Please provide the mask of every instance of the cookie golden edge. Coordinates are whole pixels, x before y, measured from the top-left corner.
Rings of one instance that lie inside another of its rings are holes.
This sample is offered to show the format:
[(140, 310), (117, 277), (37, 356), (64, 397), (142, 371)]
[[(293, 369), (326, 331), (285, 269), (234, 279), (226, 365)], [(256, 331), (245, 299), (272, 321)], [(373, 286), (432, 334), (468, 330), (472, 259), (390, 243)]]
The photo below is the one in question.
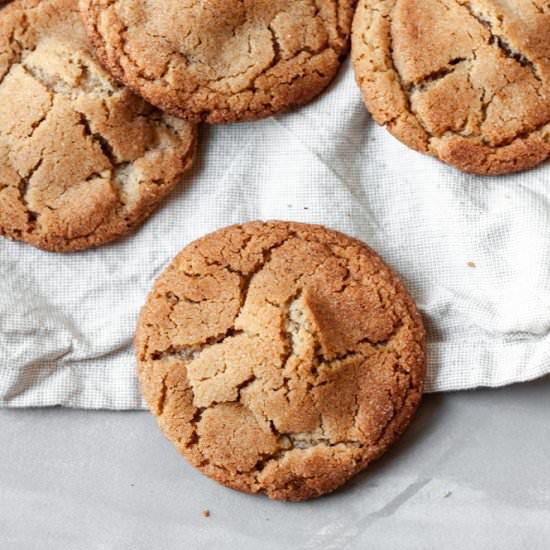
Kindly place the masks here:
[(203, 474), (222, 485), (247, 494), (262, 494), (274, 500), (298, 502), (323, 496), (341, 488), (351, 479), (364, 470), (374, 461), (386, 453), (401, 437), (411, 422), (422, 400), (426, 370), (426, 333), (421, 315), (412, 296), (397, 275), (372, 248), (363, 242), (340, 232), (318, 225), (276, 220), (270, 220), (231, 225), (208, 234), (190, 243), (173, 259), (169, 266), (176, 262), (179, 256), (189, 245), (199, 245), (204, 240), (214, 238), (232, 229), (238, 229), (245, 225), (266, 227), (284, 225), (291, 230), (317, 231), (322, 237), (329, 236), (349, 245), (354, 244), (374, 263), (385, 271), (392, 285), (403, 299), (409, 314), (414, 321), (413, 332), (417, 349), (413, 352), (410, 363), (411, 381), (409, 391), (401, 408), (386, 426), (382, 436), (365, 461), (358, 455), (352, 464), (345, 453), (333, 452), (334, 447), (329, 447), (330, 453), (323, 453), (322, 449), (316, 447), (305, 462), (302, 455), (297, 460), (301, 475), (297, 476), (288, 472), (274, 473), (268, 485), (250, 482), (246, 474), (236, 479), (234, 475), (224, 475), (218, 468), (210, 469), (191, 459), (185, 448), (179, 446), (163, 429), (162, 420), (156, 413), (158, 402), (158, 381), (151, 372), (143, 353), (145, 326), (151, 313), (150, 304), (164, 273), (159, 276), (147, 298), (139, 316), (134, 341), (137, 363), (137, 372), (141, 390), (149, 409), (157, 418), (157, 422), (164, 434), (176, 447), (182, 456)]
[(155, 213), (168, 198), (171, 192), (192, 167), (198, 146), (198, 133), (197, 128), (192, 128), (193, 139), (188, 153), (182, 156), (184, 164), (180, 175), (172, 181), (165, 183), (161, 191), (153, 190), (147, 195), (142, 198), (142, 206), (123, 217), (107, 218), (107, 223), (102, 223), (87, 235), (68, 239), (63, 236), (52, 236), (45, 234), (39, 234), (32, 231), (26, 233), (14, 228), (0, 225), (0, 236), (10, 240), (23, 242), (45, 252), (58, 253), (70, 253), (93, 249), (115, 242), (126, 237), (130, 237), (135, 232)]
[(356, 81), (360, 89), (366, 107), (377, 124), (386, 128), (393, 136), (411, 149), (434, 157), (469, 174), (492, 176), (504, 175), (529, 170), (539, 165), (550, 157), (550, 142), (534, 132), (526, 136), (519, 136), (510, 144), (493, 147), (464, 138), (457, 137), (450, 140), (437, 152), (430, 147), (429, 135), (408, 107), (408, 99), (392, 59), (391, 39), (382, 32), (376, 35), (377, 42), (381, 44), (382, 54), (373, 54), (363, 33), (370, 27), (372, 9), (368, 5), (368, 0), (358, 0), (352, 25), (351, 42), (351, 55)]
[[(342, 0), (344, 16), (350, 23), (345, 31), (345, 46), (339, 49), (327, 48), (334, 53), (333, 58), (326, 61), (323, 71), (314, 70), (309, 74), (293, 79), (290, 85), (281, 84), (278, 95), (282, 99), (276, 104), (264, 104), (264, 108), (254, 109), (235, 109), (227, 107), (216, 107), (206, 108), (181, 107), (181, 101), (166, 94), (160, 94), (139, 82), (139, 79), (130, 75), (121, 67), (116, 54), (109, 51), (104, 40), (95, 23), (101, 10), (90, 0), (79, 0), (81, 15), (89, 39), (95, 50), (96, 56), (113, 77), (153, 105), (165, 112), (193, 123), (221, 124), (256, 121), (278, 114), (290, 112), (311, 102), (324, 93), (336, 77), (350, 49), (351, 27), (356, 0)], [(224, 99), (232, 96), (218, 95)]]
[(87, 235), (68, 239), (64, 236), (52, 236), (31, 231), (25, 232), (7, 225), (0, 225), (0, 235), (12, 241), (21, 241), (45, 252), (60, 253), (69, 253), (83, 251), (89, 249), (94, 249), (132, 235), (136, 231), (160, 208), (163, 202), (167, 200), (170, 193), (192, 167), (198, 146), (198, 133), (197, 128), (192, 128), (193, 138), (188, 152), (182, 156), (184, 163), (179, 176), (171, 181), (164, 184), (161, 191), (153, 189), (145, 196), (141, 198), (142, 206), (122, 218), (116, 217), (107, 218), (107, 223), (102, 223)]

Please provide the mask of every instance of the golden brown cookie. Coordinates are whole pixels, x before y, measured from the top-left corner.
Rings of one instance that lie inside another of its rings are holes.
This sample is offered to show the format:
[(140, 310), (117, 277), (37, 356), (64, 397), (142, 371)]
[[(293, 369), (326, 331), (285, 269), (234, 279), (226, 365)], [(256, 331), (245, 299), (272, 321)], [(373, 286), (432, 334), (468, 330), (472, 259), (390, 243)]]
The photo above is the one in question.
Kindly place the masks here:
[(273, 499), (301, 500), (322, 495), (339, 487), (380, 455), (403, 433), (421, 400), (425, 367), (424, 329), (413, 300), (399, 280), (374, 251), (358, 241), (320, 226), (281, 222), (254, 222), (222, 229), (188, 245), (159, 278), (142, 311), (136, 337), (140, 383), (147, 402), (165, 434), (194, 466), (224, 485), (246, 492), (264, 492)]
[(80, 4), (90, 39), (97, 49), (98, 56), (113, 75), (159, 108), (192, 121), (216, 123), (258, 119), (306, 103), (319, 94), (332, 80), (348, 47), (354, 0), (208, 0), (185, 2), (168, 0), (81, 0)]
[(376, 121), (409, 146), (421, 152), (431, 154), (465, 171), (480, 174), (503, 174), (531, 168), (550, 156), (550, 10), (546, 1), (536, 0), (359, 0), (353, 26), (352, 55), (356, 76), (367, 106)]
[(190, 124), (163, 114), (113, 81), (92, 56), (80, 18), (77, 0), (15, 0), (0, 9), (0, 234), (52, 251), (68, 251), (97, 246), (127, 233), (146, 218), (175, 185), (191, 164), (196, 142), (196, 129)]

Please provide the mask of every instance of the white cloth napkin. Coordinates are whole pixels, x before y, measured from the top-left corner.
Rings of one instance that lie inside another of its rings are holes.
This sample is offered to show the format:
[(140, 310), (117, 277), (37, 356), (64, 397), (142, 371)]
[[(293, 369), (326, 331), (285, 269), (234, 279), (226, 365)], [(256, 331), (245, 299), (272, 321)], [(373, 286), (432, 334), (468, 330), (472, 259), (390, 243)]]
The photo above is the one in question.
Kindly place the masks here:
[(472, 177), (406, 148), (372, 122), (362, 103), (349, 61), (335, 82), (320, 99), (295, 112), (254, 123), (202, 128), (200, 154), (194, 169), (160, 209), (140, 230), (121, 241), (86, 252), (62, 255), (42, 252), (24, 244), (0, 239), (0, 405), (13, 407), (55, 405), (89, 408), (131, 409), (144, 407), (136, 381), (132, 341), (136, 319), (152, 283), (179, 250), (195, 238), (225, 225), (255, 219), (283, 219), (324, 224), (364, 240), (377, 250), (403, 278), (421, 308), (429, 334), (427, 390), (431, 392), (503, 385), (527, 380), (550, 372), (550, 164), (523, 174), (496, 178)]

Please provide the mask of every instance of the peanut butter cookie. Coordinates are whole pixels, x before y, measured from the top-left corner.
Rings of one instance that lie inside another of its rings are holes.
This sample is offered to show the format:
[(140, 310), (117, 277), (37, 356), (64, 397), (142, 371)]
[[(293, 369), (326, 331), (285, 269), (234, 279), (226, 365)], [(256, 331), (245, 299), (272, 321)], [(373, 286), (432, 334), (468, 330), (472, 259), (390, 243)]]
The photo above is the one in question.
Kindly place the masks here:
[(359, 0), (353, 26), (352, 55), (357, 79), (367, 106), (376, 121), (409, 146), (421, 152), (431, 154), (467, 172), (482, 174), (505, 174), (531, 168), (550, 156), (550, 9), (545, 0)]
[(145, 397), (162, 430), (188, 460), (208, 476), (229, 487), (248, 492), (264, 492), (273, 499), (302, 500), (335, 490), (387, 450), (409, 423), (421, 398), (425, 368), (424, 329), (414, 302), (398, 278), (369, 247), (360, 242), (320, 226), (280, 222), (253, 222), (220, 230), (187, 246), (159, 278), (141, 313), (136, 339), (140, 382)]
[(71, 251), (99, 245), (127, 233), (146, 218), (175, 185), (191, 164), (195, 148), (196, 131), (193, 125), (163, 114), (115, 82), (101, 67), (90, 52), (79, 13), (77, 0), (15, 0), (0, 8), (0, 234), (52, 251)]
[(97, 49), (98, 56), (114, 76), (155, 105), (169, 113), (195, 122), (202, 121), (213, 123), (258, 119), (306, 103), (320, 93), (332, 80), (348, 47), (354, 0), (208, 0), (183, 2), (171, 0), (81, 0), (80, 4), (90, 39)]

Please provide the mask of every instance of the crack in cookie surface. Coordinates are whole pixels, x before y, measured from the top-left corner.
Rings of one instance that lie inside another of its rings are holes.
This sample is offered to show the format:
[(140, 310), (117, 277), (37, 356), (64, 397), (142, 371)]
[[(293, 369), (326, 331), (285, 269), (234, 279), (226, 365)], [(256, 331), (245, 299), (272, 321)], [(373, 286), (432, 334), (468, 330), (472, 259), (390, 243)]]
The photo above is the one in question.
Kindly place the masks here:
[(395, 276), (371, 250), (361, 243), (321, 227), (279, 222), (256, 223), (224, 229), (187, 246), (159, 279), (142, 312), (136, 337), (140, 379), (145, 398), (165, 433), (197, 468), (225, 484), (246, 491), (262, 491), (275, 498), (302, 499), (333, 490), (383, 452), (401, 433), (412, 416), (421, 396), (424, 371), (424, 331), (413, 301)]
[(0, 234), (25, 241), (47, 250), (62, 251), (75, 250), (99, 245), (125, 234), (145, 219), (176, 184), (191, 164), (196, 142), (196, 129), (190, 124), (163, 114), (115, 82), (92, 56), (79, 15), (77, 0), (14, 0), (0, 8), (0, 151)]
[(81, 0), (80, 4), (89, 34), (103, 63), (115, 76), (154, 104), (175, 115), (195, 121), (222, 122), (256, 119), (305, 103), (320, 93), (332, 80), (347, 49), (355, 0), (212, 0), (184, 3), (158, 0), (144, 4), (135, 0)]
[(435, 156), (466, 171), (483, 174), (507, 173), (529, 168), (545, 160), (550, 152), (550, 49), (543, 38), (550, 29), (550, 15), (536, 2), (520, 0), (505, 4), (492, 0), (360, 0), (355, 17), (352, 38), (352, 55), (357, 79), (367, 106), (376, 120), (410, 147)]

